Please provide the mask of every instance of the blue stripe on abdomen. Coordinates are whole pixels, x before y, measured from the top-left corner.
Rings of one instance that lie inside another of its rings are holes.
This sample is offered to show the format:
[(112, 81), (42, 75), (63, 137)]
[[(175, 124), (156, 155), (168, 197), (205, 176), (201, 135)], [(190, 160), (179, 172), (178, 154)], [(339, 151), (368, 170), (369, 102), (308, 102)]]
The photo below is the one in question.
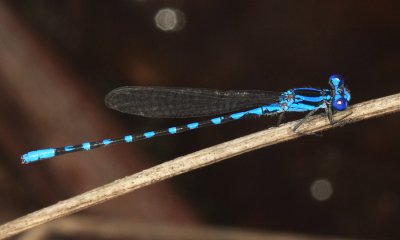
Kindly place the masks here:
[(221, 124), (221, 122), (223, 118), (224, 117), (216, 117), (218, 118), (214, 118), (210, 120), (212, 123), (218, 125), (216, 124)]
[(247, 113), (245, 112), (237, 112), (239, 113), (234, 113), (230, 115), (231, 118), (236, 120), (241, 118)]
[(27, 153), (22, 156), (23, 163), (28, 163), (36, 161), (42, 159), (51, 158), (55, 156), (55, 148), (47, 148), (49, 149), (44, 149), (32, 151)]
[(170, 127), (169, 129), (168, 127), (168, 132), (171, 134), (175, 134), (177, 132), (177, 128), (175, 127)]
[(194, 123), (187, 124), (186, 126), (190, 129), (194, 129), (198, 127), (199, 125), (199, 123), (198, 122), (194, 122)]
[(132, 135), (128, 135), (124, 137), (124, 141), (128, 143), (128, 142), (132, 142), (133, 140), (133, 136)]
[(261, 116), (263, 113), (262, 108), (260, 107), (258, 108), (252, 109), (248, 111), (246, 111), (246, 113), (253, 114), (253, 115), (257, 115)]
[(85, 150), (90, 150), (91, 148), (91, 144), (88, 142), (84, 142), (86, 143), (82, 143), (82, 148)]
[(64, 151), (68, 152), (73, 150), (76, 149), (72, 146), (65, 146), (64, 149)]
[(144, 137), (149, 138), (153, 137), (155, 134), (155, 132), (153, 131), (149, 131), (151, 132), (145, 132), (143, 135)]

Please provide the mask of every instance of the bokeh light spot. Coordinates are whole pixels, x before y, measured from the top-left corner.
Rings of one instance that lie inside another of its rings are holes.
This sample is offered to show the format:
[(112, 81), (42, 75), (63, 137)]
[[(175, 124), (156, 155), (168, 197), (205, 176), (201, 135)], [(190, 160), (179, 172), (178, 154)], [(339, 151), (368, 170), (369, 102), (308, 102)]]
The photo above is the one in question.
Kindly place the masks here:
[(157, 27), (158, 28), (164, 31), (177, 31), (182, 30), (184, 26), (186, 21), (185, 19), (185, 15), (180, 10), (171, 8), (166, 8), (159, 10), (156, 14), (154, 19)]
[(325, 201), (329, 199), (332, 195), (333, 194), (333, 190), (332, 185), (330, 181), (325, 179), (317, 179), (311, 184), (310, 189), (311, 195), (315, 200), (320, 201)]

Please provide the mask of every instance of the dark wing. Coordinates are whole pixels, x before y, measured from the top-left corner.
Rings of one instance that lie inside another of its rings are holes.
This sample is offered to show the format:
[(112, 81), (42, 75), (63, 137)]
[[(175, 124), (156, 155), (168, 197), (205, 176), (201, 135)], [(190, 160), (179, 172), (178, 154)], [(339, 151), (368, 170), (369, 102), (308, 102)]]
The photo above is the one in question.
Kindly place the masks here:
[(147, 117), (162, 118), (182, 118), (208, 116), (222, 114), (261, 106), (276, 102), (279, 99), (280, 93), (270, 92), (255, 90), (236, 90), (226, 91), (207, 89), (179, 88), (154, 87), (124, 86), (113, 90), (105, 96), (105, 102), (106, 106), (112, 109), (125, 113)]

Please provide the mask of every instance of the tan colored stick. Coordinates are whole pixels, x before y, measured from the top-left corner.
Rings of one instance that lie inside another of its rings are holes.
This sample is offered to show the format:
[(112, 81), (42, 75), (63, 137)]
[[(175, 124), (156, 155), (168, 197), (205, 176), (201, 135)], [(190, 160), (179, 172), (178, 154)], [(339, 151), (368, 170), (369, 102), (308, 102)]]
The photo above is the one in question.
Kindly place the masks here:
[[(26, 230), (50, 221), (73, 213), (100, 203), (120, 196), (135, 190), (201, 167), (209, 165), (231, 157), (264, 147), (301, 137), (302, 135), (292, 131), (292, 127), (299, 121), (289, 122), (289, 123), (245, 136), (220, 144), (183, 156), (142, 171), (63, 201), (16, 219), (0, 226), (0, 239), (12, 236)], [(353, 122), (380, 116), (400, 111), (400, 94), (396, 94), (389, 96), (372, 100), (355, 105), (351, 107), (346, 111), (335, 114), (335, 119), (338, 120), (342, 119), (340, 126)], [(312, 117), (297, 130), (306, 134), (318, 132), (336, 127), (336, 125), (330, 125), (325, 114), (321, 114)]]
[(138, 239), (147, 240), (151, 239), (166, 240), (176, 239), (197, 240), (292, 240), (352, 240), (349, 238), (345, 238), (322, 236), (306, 234), (280, 232), (262, 231), (250, 229), (238, 228), (232, 228), (201, 225), (196, 226), (188, 225), (183, 223), (179, 224), (159, 223), (140, 221), (140, 219), (110, 219), (97, 216), (75, 216), (73, 217), (67, 217), (36, 228), (23, 234), (18, 240), (23, 240), (50, 239), (51, 236), (67, 236), (71, 238), (82, 236), (90, 236), (94, 239), (101, 239), (105, 238), (110, 239)]

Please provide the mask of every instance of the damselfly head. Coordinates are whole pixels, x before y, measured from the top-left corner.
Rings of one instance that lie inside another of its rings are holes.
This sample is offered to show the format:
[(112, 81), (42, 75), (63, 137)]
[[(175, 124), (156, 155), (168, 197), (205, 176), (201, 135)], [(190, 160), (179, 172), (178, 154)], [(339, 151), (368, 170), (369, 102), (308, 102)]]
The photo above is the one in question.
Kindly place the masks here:
[(344, 80), (342, 76), (338, 75), (334, 74), (336, 75), (331, 75), (329, 78), (329, 83), (331, 86), (333, 91), (332, 102), (331, 104), (333, 108), (334, 109), (338, 111), (342, 111), (346, 109), (349, 101), (350, 101), (351, 97), (349, 90), (344, 86)]

